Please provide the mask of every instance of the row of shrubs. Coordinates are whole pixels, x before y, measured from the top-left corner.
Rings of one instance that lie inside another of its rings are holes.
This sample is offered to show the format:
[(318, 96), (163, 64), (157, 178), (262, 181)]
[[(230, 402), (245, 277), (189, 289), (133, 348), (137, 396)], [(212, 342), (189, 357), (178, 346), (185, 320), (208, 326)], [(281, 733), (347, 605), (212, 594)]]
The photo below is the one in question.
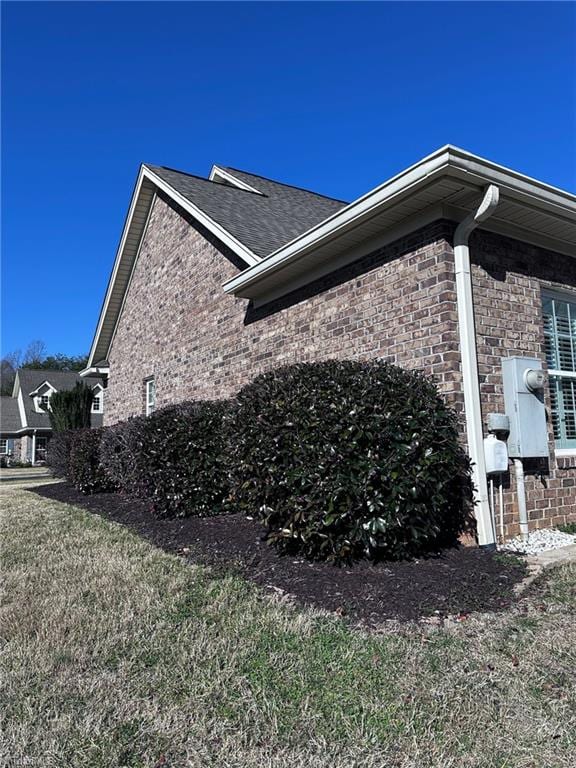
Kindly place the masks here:
[(453, 544), (470, 525), (472, 496), (469, 460), (459, 444), (457, 418), (427, 378), (383, 362), (331, 361), (285, 367), (259, 376), (230, 401), (190, 402), (159, 409), (148, 417), (136, 417), (107, 428), (59, 433), (50, 443), (49, 460), (55, 474), (65, 478), (85, 494), (113, 490), (150, 501), (157, 516), (203, 516), (242, 512), (257, 517), (266, 528), (268, 540), (284, 551), (302, 554), (310, 558), (346, 561), (360, 557), (395, 559), (414, 556)]

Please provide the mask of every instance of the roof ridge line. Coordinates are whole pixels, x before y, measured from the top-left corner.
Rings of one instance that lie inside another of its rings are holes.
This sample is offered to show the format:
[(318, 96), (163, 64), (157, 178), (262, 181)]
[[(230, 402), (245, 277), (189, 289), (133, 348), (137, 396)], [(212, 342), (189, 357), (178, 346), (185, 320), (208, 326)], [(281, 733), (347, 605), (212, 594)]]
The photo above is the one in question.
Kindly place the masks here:
[(158, 168), (172, 172), (208, 183), (229, 189), (233, 189), (242, 192), (244, 192), (261, 197), (268, 197), (270, 196), (260, 192), (256, 192), (231, 185), (227, 185), (212, 180), (203, 176), (183, 171), (167, 166), (159, 166), (146, 163), (142, 164), (154, 172), (154, 168)]
[(265, 176), (229, 166), (220, 166), (227, 170), (234, 171), (265, 180), (276, 184), (308, 193), (319, 197), (348, 205), (350, 201), (348, 201), (326, 195), (300, 186), (279, 181)]

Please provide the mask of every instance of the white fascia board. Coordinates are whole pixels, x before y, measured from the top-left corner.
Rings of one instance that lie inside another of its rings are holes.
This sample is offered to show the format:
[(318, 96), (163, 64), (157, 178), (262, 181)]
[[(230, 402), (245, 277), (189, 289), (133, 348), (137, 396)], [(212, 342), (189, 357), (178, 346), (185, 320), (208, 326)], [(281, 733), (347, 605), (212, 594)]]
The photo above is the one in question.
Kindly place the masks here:
[(14, 431), (12, 434), (20, 436), (24, 436), (26, 433), (37, 432), (51, 432), (53, 428), (49, 427), (26, 427), (19, 430)]
[(259, 280), (285, 262), (301, 256), (303, 252), (318, 246), (321, 242), (338, 237), (341, 232), (356, 225), (366, 215), (372, 216), (380, 206), (388, 203), (396, 197), (409, 191), (412, 187), (447, 165), (448, 159), (448, 148), (444, 147), (364, 195), (265, 258), (255, 267), (246, 270), (236, 277), (224, 284), (224, 290), (228, 293), (234, 293), (237, 289)]
[(54, 392), (58, 391), (52, 386), (48, 380), (44, 380), (35, 390), (29, 393), (29, 397), (33, 397), (39, 394), (41, 389), (46, 386), (53, 392)]
[(258, 265), (249, 268), (224, 284), (225, 293), (232, 294), (258, 282), (285, 264), (298, 259), (352, 227), (359, 225), (364, 217), (371, 218), (379, 209), (393, 203), (401, 196), (441, 174), (465, 176), (474, 184), (481, 186), (490, 183), (496, 184), (510, 194), (526, 200), (529, 198), (535, 207), (573, 219), (576, 214), (576, 196), (466, 152), (450, 145), (446, 145), (409, 168), (379, 186), (263, 259)]
[[(158, 176), (149, 168), (143, 164), (140, 168), (114, 263), (89, 356), (87, 370), (92, 368), (96, 357), (96, 352), (116, 282), (135, 211), (141, 192), (144, 181), (148, 181), (167, 195), (198, 221), (228, 247), (247, 263), (249, 267), (258, 264), (261, 259), (222, 227)], [(140, 236), (140, 245), (148, 222), (148, 218)], [(124, 296), (128, 289), (133, 272), (133, 268), (125, 289)], [(100, 359), (105, 356), (100, 354), (96, 359)], [(137, 253), (133, 265), (139, 257)]]
[(242, 181), (226, 170), (216, 165), (213, 165), (209, 178), (210, 181), (216, 181), (217, 176), (225, 181), (245, 191), (249, 191), (257, 194), (263, 196), (263, 193), (259, 190)]
[(105, 318), (107, 314), (109, 304), (113, 291), (121, 261), (126, 241), (130, 228), (144, 178), (144, 167), (143, 164), (140, 168), (130, 205), (117, 251), (113, 268), (108, 284), (104, 302), (101, 310), (99, 319), (89, 356), (88, 367), (91, 367)]
[(91, 366), (79, 371), (79, 376), (83, 377), (95, 375), (109, 375), (109, 367), (105, 367)]
[(257, 264), (262, 260), (232, 235), (218, 223), (205, 214), (205, 213), (148, 168), (143, 166), (144, 175), (155, 185), (164, 192), (172, 199), (197, 220), (213, 234), (246, 262), (250, 267)]
[(27, 422), (26, 415), (23, 398), (22, 390), (20, 389), (18, 393), (18, 405), (22, 427), (27, 429)]
[(449, 153), (449, 164), (451, 168), (458, 169), (477, 177), (480, 183), (492, 182), (510, 193), (523, 194), (537, 202), (539, 207), (548, 205), (569, 212), (576, 213), (576, 195), (501, 165), (467, 152), (460, 148), (449, 145), (446, 149)]

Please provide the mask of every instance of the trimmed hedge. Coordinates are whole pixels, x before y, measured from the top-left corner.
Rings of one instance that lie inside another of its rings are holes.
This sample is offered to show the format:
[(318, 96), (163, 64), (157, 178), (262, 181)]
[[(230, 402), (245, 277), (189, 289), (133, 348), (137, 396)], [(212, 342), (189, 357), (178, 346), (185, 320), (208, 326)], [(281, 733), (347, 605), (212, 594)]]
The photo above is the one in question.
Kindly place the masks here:
[(456, 417), (427, 378), (382, 362), (329, 361), (285, 367), (260, 376), (238, 393), (232, 448), (236, 505), (251, 514), (257, 514), (268, 530), (268, 539), (284, 551), (301, 553), (310, 558), (342, 561), (364, 556), (374, 559), (412, 557), (453, 544), (470, 523), (472, 492), (470, 460), (460, 446)]
[(50, 468), (52, 473), (55, 477), (67, 479), (69, 475), (69, 463), (72, 440), (74, 434), (74, 430), (67, 430), (59, 432), (55, 432), (48, 443), (47, 450), (47, 464)]
[(138, 417), (111, 427), (106, 431), (101, 448), (101, 463), (108, 476), (125, 493), (151, 501), (156, 515), (169, 517), (208, 516), (222, 513), (226, 499), (230, 494), (228, 472), (227, 437), (227, 422), (231, 407), (228, 401), (205, 401), (184, 403), (159, 409), (148, 417)]
[(72, 434), (69, 461), (68, 479), (75, 488), (83, 493), (88, 494), (106, 492), (115, 490), (115, 486), (105, 472), (100, 462), (100, 448), (101, 440), (104, 430), (103, 428), (77, 430)]
[(146, 467), (146, 449), (147, 443), (145, 438), (146, 416), (137, 416), (111, 426), (104, 428), (100, 448), (100, 460), (102, 468), (111, 482), (122, 492), (135, 497), (141, 496), (146, 497), (144, 485), (147, 476)]

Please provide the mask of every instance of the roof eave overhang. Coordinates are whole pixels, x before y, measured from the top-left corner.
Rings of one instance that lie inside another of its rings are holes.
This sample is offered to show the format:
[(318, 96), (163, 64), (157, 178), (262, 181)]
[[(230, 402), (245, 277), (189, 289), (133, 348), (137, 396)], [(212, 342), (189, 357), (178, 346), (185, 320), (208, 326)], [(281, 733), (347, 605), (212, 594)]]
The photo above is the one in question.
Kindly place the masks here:
[[(224, 289), (228, 294), (252, 299), (261, 304), (306, 282), (306, 273), (310, 272), (311, 279), (341, 266), (346, 260), (341, 251), (348, 250), (350, 262), (362, 256), (361, 249), (349, 247), (346, 243), (347, 233), (354, 231), (355, 240), (361, 239), (362, 227), (370, 227), (372, 231), (366, 235), (366, 246), (372, 245), (375, 221), (388, 212), (395, 211), (397, 222), (389, 230), (393, 237), (401, 218), (414, 229), (432, 216), (459, 219), (468, 214), (467, 203), (472, 206), (481, 190), (488, 184), (498, 184), (503, 200), (526, 208), (527, 213), (538, 211), (572, 226), (574, 231), (568, 239), (554, 237), (538, 231), (531, 231), (530, 226), (507, 226), (507, 222), (493, 216), (487, 228), (571, 255), (576, 255), (576, 196), (451, 146), (446, 146), (381, 185), (226, 283)], [(445, 193), (447, 179), (460, 183), (465, 192), (463, 201), (460, 193), (459, 205), (453, 205)], [(417, 217), (410, 209), (417, 193), (426, 198), (426, 206)], [(319, 257), (322, 253), (331, 255), (322, 271)], [(339, 241), (343, 245), (339, 254)], [(401, 214), (405, 203), (405, 215)]]
[(93, 367), (96, 360), (106, 359), (138, 256), (140, 248), (148, 223), (154, 196), (159, 189), (163, 192), (241, 258), (250, 267), (259, 263), (260, 258), (215, 221), (162, 179), (151, 169), (144, 164), (140, 167), (105, 296), (89, 356), (87, 368)]
[(90, 366), (83, 369), (79, 372), (79, 376), (83, 377), (100, 376), (109, 376), (109, 367)]

